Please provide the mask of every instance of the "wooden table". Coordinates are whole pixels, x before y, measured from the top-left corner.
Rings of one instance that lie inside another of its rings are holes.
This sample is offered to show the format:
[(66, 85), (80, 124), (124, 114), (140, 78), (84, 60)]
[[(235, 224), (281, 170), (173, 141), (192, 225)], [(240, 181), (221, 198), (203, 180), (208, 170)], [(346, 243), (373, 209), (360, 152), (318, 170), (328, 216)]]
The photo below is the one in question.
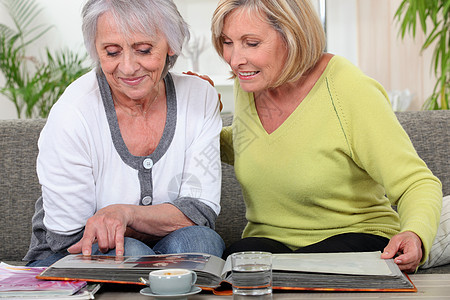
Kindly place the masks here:
[[(348, 292), (344, 293), (336, 292), (325, 293), (309, 292), (285, 293), (279, 293), (275, 292), (273, 295), (273, 300), (316, 299), (330, 300), (337, 299), (409, 299), (433, 300), (450, 299), (450, 274), (418, 274), (409, 276), (418, 289), (418, 293), (389, 293), (385, 292), (381, 293), (366, 293)], [(106, 300), (108, 299), (115, 300), (145, 299), (152, 300), (154, 298), (141, 295), (138, 288), (132, 291), (122, 292), (118, 286), (115, 286), (113, 291), (104, 286), (95, 296), (95, 299)], [(217, 296), (210, 294), (200, 294), (189, 296), (187, 300), (232, 300), (233, 296)], [(250, 297), (249, 300), (257, 300), (258, 298)]]

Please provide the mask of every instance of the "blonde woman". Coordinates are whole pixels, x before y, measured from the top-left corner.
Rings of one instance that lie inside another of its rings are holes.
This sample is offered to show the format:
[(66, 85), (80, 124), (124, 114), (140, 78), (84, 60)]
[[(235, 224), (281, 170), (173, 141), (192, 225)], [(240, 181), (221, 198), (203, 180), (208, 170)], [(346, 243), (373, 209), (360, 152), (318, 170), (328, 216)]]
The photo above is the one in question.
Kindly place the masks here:
[[(292, 252), (324, 252), (383, 251), (382, 258), (394, 258), (401, 270), (412, 272), (426, 260), (438, 226), (442, 199), (441, 184), (417, 155), (408, 137), (392, 112), (386, 93), (381, 85), (364, 74), (344, 58), (324, 52), (325, 36), (318, 18), (309, 0), (220, 0), (212, 19), (212, 31), (213, 43), (219, 55), (230, 65), (235, 81), (235, 114), (232, 126), (224, 129), (221, 134), (222, 157), (232, 164), (243, 189), (248, 223), (243, 233), (243, 239), (230, 246), (224, 253), (224, 257), (234, 252), (248, 250), (261, 250), (275, 253)], [(397, 205), (398, 213), (390, 206)]]

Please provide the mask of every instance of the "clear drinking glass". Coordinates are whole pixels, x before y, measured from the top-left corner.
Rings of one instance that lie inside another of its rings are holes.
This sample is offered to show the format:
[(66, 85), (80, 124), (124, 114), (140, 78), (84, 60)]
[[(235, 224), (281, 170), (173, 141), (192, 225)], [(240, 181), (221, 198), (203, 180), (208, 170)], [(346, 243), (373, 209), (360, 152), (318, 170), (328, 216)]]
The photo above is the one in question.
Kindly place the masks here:
[(270, 299), (272, 294), (272, 254), (268, 252), (240, 252), (231, 254), (232, 270), (232, 277), (233, 295), (242, 296), (260, 296), (269, 295), (263, 299)]

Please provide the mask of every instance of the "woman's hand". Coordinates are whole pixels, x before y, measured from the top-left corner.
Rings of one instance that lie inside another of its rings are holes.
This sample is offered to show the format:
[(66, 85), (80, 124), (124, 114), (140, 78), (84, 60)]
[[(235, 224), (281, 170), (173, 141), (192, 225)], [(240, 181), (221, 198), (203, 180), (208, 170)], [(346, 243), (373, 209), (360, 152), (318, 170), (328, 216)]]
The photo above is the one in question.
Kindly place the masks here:
[(104, 253), (116, 248), (116, 256), (120, 256), (124, 255), (124, 237), (129, 236), (140, 240), (144, 242), (157, 239), (181, 228), (196, 225), (177, 208), (173, 205), (168, 203), (158, 204), (159, 205), (143, 206), (119, 204), (108, 206), (99, 210), (87, 221), (82, 239), (80, 241), (68, 248), (69, 252), (75, 254), (80, 252), (84, 255), (91, 255), (92, 251), (92, 244), (98, 243), (99, 250)]
[(213, 81), (210, 77), (206, 75), (202, 75), (195, 73), (191, 71), (186, 71), (188, 72), (183, 72), (183, 74), (196, 76), (209, 82), (213, 87), (215, 86)]
[(112, 249), (116, 249), (116, 256), (122, 256), (124, 252), (124, 238), (127, 225), (131, 222), (129, 217), (129, 205), (110, 205), (100, 210), (87, 221), (82, 239), (80, 241), (68, 248), (69, 253), (78, 253), (82, 252), (83, 255), (91, 255), (92, 251), (92, 244), (98, 243), (99, 250), (103, 253), (105, 253)]
[[(420, 238), (414, 233), (410, 231), (406, 231), (396, 235), (392, 237), (388, 244), (385, 248), (380, 258), (387, 259), (394, 258), (395, 263), (399, 266), (400, 270), (410, 273), (415, 272), (418, 267), (423, 255), (422, 248), (422, 243)], [(393, 257), (398, 254), (395, 258)]]

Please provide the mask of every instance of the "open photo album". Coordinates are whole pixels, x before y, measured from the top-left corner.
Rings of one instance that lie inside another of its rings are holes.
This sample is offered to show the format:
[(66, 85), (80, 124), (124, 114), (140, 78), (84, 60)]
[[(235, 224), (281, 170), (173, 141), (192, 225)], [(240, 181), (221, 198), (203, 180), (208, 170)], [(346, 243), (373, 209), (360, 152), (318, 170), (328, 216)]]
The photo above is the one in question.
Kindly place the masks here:
[[(402, 273), (392, 259), (386, 260), (380, 258), (381, 252), (359, 252), (351, 253), (274, 254), (272, 263), (273, 275), (273, 288), (283, 290), (352, 291), (393, 291), (416, 292), (417, 290), (408, 277)], [(193, 270), (197, 273), (198, 277), (196, 285), (204, 289), (211, 290), (217, 294), (231, 294), (231, 262), (212, 255), (199, 253), (175, 254), (128, 257), (69, 255), (49, 267), (37, 277), (41, 279), (80, 280), (99, 282), (111, 282), (129, 284), (141, 284), (139, 277), (148, 277), (149, 272), (156, 269), (183, 268)]]

